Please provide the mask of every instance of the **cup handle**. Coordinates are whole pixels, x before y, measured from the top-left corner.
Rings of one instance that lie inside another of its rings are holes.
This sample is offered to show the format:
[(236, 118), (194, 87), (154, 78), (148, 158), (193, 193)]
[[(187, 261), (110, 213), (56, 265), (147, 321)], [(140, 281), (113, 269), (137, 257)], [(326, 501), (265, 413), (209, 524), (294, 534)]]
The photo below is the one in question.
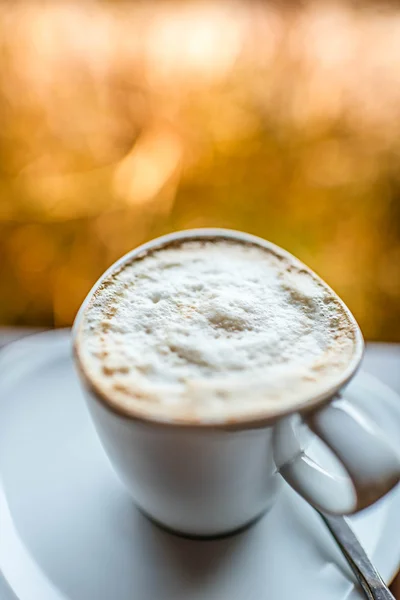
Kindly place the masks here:
[(275, 461), (279, 471), (289, 485), (317, 509), (333, 514), (351, 514), (372, 504), (392, 489), (400, 480), (400, 456), (389, 442), (385, 433), (357, 408), (338, 395), (331, 403), (301, 416), (302, 422), (325, 443), (342, 465), (347, 475), (341, 476), (333, 475), (319, 465), (301, 449), (298, 434), (298, 421), (292, 416), (282, 420), (276, 425), (274, 433), (274, 447)]

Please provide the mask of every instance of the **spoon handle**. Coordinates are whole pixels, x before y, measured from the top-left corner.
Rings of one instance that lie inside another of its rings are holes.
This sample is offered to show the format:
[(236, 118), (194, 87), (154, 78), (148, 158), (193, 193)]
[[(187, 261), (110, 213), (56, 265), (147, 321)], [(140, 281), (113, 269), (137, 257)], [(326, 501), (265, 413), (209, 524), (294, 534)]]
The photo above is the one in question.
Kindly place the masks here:
[(350, 526), (345, 518), (340, 516), (333, 516), (318, 512), (342, 551), (363, 589), (367, 598), (371, 600), (395, 600), (395, 599), (368, 557)]

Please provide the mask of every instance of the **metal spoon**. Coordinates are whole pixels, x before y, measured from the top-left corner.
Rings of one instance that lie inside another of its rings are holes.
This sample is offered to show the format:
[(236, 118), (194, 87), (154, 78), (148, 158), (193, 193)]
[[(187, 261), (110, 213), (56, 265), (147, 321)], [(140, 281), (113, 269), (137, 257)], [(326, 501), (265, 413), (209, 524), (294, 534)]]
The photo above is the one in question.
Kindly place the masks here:
[(318, 511), (341, 550), (361, 585), (365, 593), (366, 597), (370, 600), (395, 600), (395, 599), (368, 557), (350, 526), (345, 518), (340, 516), (332, 516)]

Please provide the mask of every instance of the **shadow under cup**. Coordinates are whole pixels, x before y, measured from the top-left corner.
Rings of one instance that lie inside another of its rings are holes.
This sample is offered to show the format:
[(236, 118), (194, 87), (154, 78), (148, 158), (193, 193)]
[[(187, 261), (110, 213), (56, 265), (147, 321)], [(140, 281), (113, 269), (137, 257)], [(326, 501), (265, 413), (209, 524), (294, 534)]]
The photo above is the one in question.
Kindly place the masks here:
[[(181, 232), (162, 237), (134, 250), (112, 266), (94, 286), (82, 306), (74, 323), (73, 336), (76, 362), (85, 388), (88, 406), (99, 436), (112, 464), (140, 509), (153, 520), (167, 528), (185, 535), (206, 537), (224, 535), (242, 528), (257, 519), (275, 501), (283, 476), (292, 487), (318, 509), (338, 514), (352, 513), (372, 503), (392, 488), (400, 479), (400, 460), (380, 430), (346, 401), (338, 396), (340, 388), (354, 375), (361, 360), (363, 351), (363, 338), (354, 317), (342, 303), (354, 328), (355, 350), (352, 360), (337, 382), (303, 404), (288, 409), (287, 405), (279, 412), (245, 418), (233, 423), (195, 423), (167, 421), (136, 414), (128, 414), (112, 405), (90, 378), (82, 365), (79, 354), (79, 329), (86, 307), (103, 281), (126, 263), (149, 252), (187, 240), (205, 240), (224, 239), (257, 246), (294, 260), (288, 253), (264, 240), (244, 233), (217, 229), (206, 229)], [(344, 467), (346, 491), (341, 480), (326, 471), (304, 454), (300, 432), (305, 425), (326, 444)]]

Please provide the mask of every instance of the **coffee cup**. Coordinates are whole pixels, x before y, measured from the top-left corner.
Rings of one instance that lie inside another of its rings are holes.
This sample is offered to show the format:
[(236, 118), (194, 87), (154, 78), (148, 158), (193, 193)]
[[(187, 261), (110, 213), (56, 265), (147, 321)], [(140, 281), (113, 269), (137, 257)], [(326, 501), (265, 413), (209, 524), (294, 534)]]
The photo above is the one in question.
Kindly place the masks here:
[[(158, 238), (130, 252), (108, 269), (91, 290), (79, 311), (73, 327), (74, 354), (92, 419), (105, 450), (116, 472), (129, 491), (139, 509), (159, 524), (181, 534), (204, 537), (224, 535), (245, 527), (262, 515), (277, 499), (284, 480), (317, 509), (334, 514), (351, 514), (372, 504), (393, 488), (400, 479), (400, 458), (383, 431), (373, 423), (369, 417), (341, 396), (341, 391), (356, 373), (362, 359), (364, 345), (361, 332), (351, 313), (329, 288), (323, 284), (341, 308), (352, 337), (352, 350), (338, 376), (322, 386), (305, 385), (306, 394), (298, 401), (286, 401), (285, 394), (294, 391), (287, 384), (281, 399), (266, 411), (258, 410), (228, 416), (195, 417), (187, 410), (179, 417), (179, 407), (168, 417), (155, 402), (148, 407), (131, 410), (113, 398), (94, 376), (83, 357), (82, 326), (101, 290), (107, 289), (110, 279), (130, 265), (166, 248), (176, 248), (185, 242), (233, 243), (265, 250), (281, 260), (286, 260), (300, 272), (308, 274), (321, 286), (319, 278), (285, 251), (262, 239), (240, 232), (221, 229), (201, 229), (175, 233)], [(331, 473), (309, 457), (304, 446), (304, 431), (317, 436), (330, 450), (342, 467), (342, 476)], [(254, 393), (252, 381), (239, 389), (244, 399)], [(157, 280), (157, 271), (151, 274), (151, 281)], [(208, 393), (206, 385), (201, 394)], [(169, 406), (176, 407), (172, 399)]]

